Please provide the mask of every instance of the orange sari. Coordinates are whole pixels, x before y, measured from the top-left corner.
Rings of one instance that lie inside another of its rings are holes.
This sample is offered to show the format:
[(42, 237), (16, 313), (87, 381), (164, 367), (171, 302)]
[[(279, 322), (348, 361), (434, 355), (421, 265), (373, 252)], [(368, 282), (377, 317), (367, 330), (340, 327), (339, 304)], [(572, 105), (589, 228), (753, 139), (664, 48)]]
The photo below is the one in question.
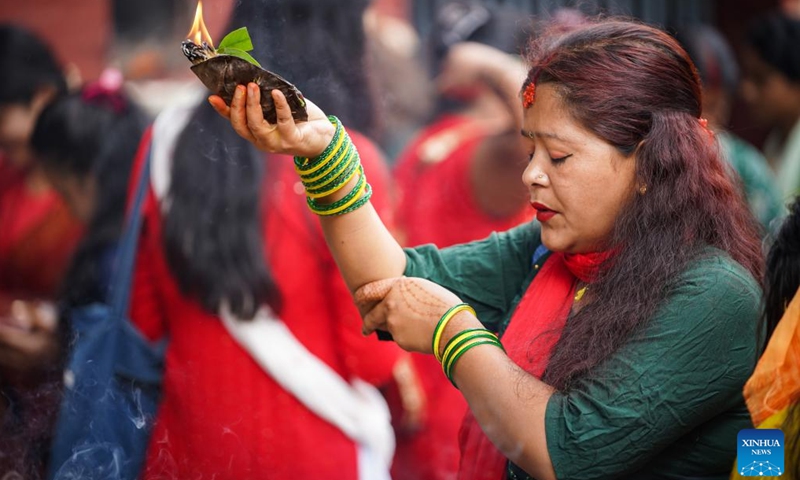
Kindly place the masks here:
[[(758, 428), (782, 428), (788, 445), (791, 440), (800, 441), (800, 431), (790, 430), (785, 423), (791, 408), (800, 402), (800, 291), (798, 291), (789, 305), (771, 337), (768, 346), (759, 361), (753, 374), (744, 387), (744, 396), (754, 424)], [(794, 462), (800, 462), (800, 459), (793, 458), (787, 449), (785, 460), (785, 471), (790, 472)], [(731, 480), (741, 479), (734, 466)], [(779, 477), (783, 480), (799, 480), (785, 474)]]

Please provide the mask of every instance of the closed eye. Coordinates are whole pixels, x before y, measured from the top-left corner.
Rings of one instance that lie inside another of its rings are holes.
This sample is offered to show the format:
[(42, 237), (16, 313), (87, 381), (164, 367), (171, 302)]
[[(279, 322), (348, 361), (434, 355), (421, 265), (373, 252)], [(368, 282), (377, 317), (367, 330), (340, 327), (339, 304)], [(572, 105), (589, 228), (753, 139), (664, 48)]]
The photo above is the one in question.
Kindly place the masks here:
[(572, 156), (573, 156), (573, 154), (569, 154), (561, 157), (553, 158), (552, 157), (551, 162), (554, 164), (559, 164), (563, 163), (567, 159)]

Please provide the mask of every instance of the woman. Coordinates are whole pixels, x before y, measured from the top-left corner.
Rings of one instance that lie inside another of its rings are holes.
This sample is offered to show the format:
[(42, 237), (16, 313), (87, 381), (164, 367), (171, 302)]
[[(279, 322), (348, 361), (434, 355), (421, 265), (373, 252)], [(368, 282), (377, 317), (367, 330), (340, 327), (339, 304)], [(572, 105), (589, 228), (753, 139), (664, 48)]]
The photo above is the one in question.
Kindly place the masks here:
[[(402, 251), (367, 203), (347, 214), (321, 217), (329, 247), (364, 313), (364, 333), (387, 329), (404, 349), (437, 355), (472, 411), (462, 428), (460, 478), (526, 478), (551, 479), (727, 477), (736, 452), (736, 432), (751, 425), (740, 390), (755, 364), (761, 258), (755, 221), (727, 175), (718, 150), (701, 121), (700, 82), (687, 55), (670, 36), (651, 27), (620, 21), (608, 21), (578, 28), (563, 36), (545, 36), (529, 56), (531, 67), (523, 89), (523, 127), (531, 159), (522, 177), (539, 220), (475, 243), (439, 250), (430, 245)], [(317, 157), (338, 133), (318, 109), (309, 123), (294, 125), (280, 91), (271, 93), (280, 111), (276, 127), (265, 123), (258, 107), (259, 91), (240, 86), (230, 109), (216, 96), (210, 101), (239, 134), (264, 150), (294, 153), (301, 172), (327, 161)], [(359, 178), (327, 198), (315, 200), (316, 209), (325, 215), (363, 181)], [(502, 334), (504, 350), (485, 327)], [(461, 301), (474, 306), (475, 315)]]
[(62, 312), (76, 307), (106, 300), (113, 260), (125, 213), (126, 195), (129, 175), (140, 139), (147, 125), (147, 120), (143, 113), (123, 96), (120, 90), (122, 79), (118, 71), (106, 70), (98, 81), (85, 86), (81, 91), (58, 98), (42, 112), (34, 130), (31, 142), (44, 175), (62, 198), (74, 216), (86, 225), (86, 232), (74, 255), (59, 296)]
[(776, 11), (757, 19), (747, 32), (745, 48), (742, 55), (744, 75), (742, 86), (742, 95), (756, 119), (772, 130), (763, 147), (764, 153), (776, 174), (782, 199), (787, 202), (800, 192), (800, 51), (796, 48), (800, 35), (800, 20), (783, 12)]
[[(186, 108), (161, 113), (144, 145), (151, 147), (151, 189), (144, 206), (144, 221), (134, 280), (131, 318), (150, 339), (168, 336), (162, 399), (145, 461), (143, 478), (365, 478), (362, 452), (373, 447), (357, 417), (355, 431), (345, 429), (319, 407), (342, 401), (325, 389), (322, 380), (377, 385), (388, 383), (401, 353), (395, 345), (360, 337), (358, 312), (347, 297), (347, 289), (324, 245), (324, 239), (307, 208), (290, 163), (282, 158), (266, 157), (230, 130), (205, 101)], [(363, 32), (356, 28), (366, 2), (351, 3), (252, 1), (237, 3), (228, 30), (247, 26), (255, 46), (254, 55), (269, 69), (299, 80), (298, 88), (344, 110), (355, 127), (366, 131), (372, 123), (368, 99), (356, 97), (365, 84), (359, 58), (363, 57)], [(354, 134), (367, 170), (380, 179), (386, 175), (380, 154), (366, 137)], [(328, 70), (300, 55), (273, 56), (279, 46), (312, 51), (317, 62), (335, 53), (342, 57)], [(312, 370), (322, 364), (329, 374), (325, 379), (313, 377), (304, 391), (291, 381), (307, 379), (295, 353)], [(284, 351), (276, 360), (288, 363), (275, 371), (261, 354)], [(247, 340), (279, 338), (284, 339), (264, 351)], [(392, 443), (388, 413), (381, 397), (377, 397), (385, 415), (382, 420)], [(372, 452), (373, 457), (381, 461), (391, 459), (391, 451)], [(389, 212), (386, 188), (377, 208)], [(274, 333), (260, 336), (249, 332), (267, 329)], [(381, 463), (385, 474), (389, 463)]]
[[(127, 182), (139, 141), (148, 121), (143, 114), (120, 93), (121, 75), (114, 70), (106, 70), (98, 81), (87, 85), (77, 92), (58, 97), (43, 110), (38, 119), (31, 138), (31, 146), (36, 155), (36, 164), (75, 217), (85, 226), (85, 233), (74, 254), (57, 298), (58, 315), (53, 314), (61, 334), (54, 328), (36, 351), (37, 355), (54, 373), (49, 389), (55, 394), (60, 394), (61, 376), (65, 365), (62, 361), (69, 353), (74, 332), (72, 326), (75, 310), (88, 305), (106, 301), (111, 282), (117, 244), (125, 215)], [(59, 403), (46, 405), (42, 401), (42, 411), (53, 417)], [(28, 309), (32, 322), (42, 322), (41, 313)], [(52, 441), (53, 425), (48, 424), (48, 439)], [(61, 400), (61, 395), (53, 395), (56, 402)], [(60, 465), (50, 469), (55, 472)], [(50, 450), (42, 448), (42, 454)]]
[[(525, 189), (517, 180), (525, 165), (523, 143), (519, 137), (515, 95), (525, 71), (521, 61), (510, 81), (507, 72), (492, 67), (496, 64), (508, 66), (507, 54), (517, 54), (529, 31), (520, 24), (521, 12), (511, 8), (493, 11), (481, 4), (456, 1), (444, 4), (439, 11), (431, 41), (439, 94), (437, 114), (400, 154), (394, 171), (399, 193), (397, 215), (402, 244), (413, 246), (429, 243), (444, 247), (481, 238), (494, 231), (503, 231), (531, 219), (532, 215), (527, 206)], [(461, 202), (449, 201), (455, 196), (463, 198)], [(476, 75), (462, 75), (466, 71)]]
[[(785, 463), (781, 478), (787, 480), (800, 480), (800, 364), (797, 359), (800, 352), (800, 199), (796, 199), (790, 209), (790, 213), (781, 227), (769, 251), (765, 276), (765, 296), (763, 317), (766, 327), (769, 342), (754, 371), (744, 388), (744, 394), (753, 422), (758, 428), (771, 429), (780, 428), (784, 434), (784, 452)], [(740, 474), (748, 473), (747, 464), (737, 463), (731, 479), (741, 479)]]
[(0, 78), (0, 453), (0, 477), (18, 475), (28, 478), (40, 478), (44, 446), (47, 441), (56, 397), (53, 393), (56, 321), (50, 305), (40, 309), (18, 300), (54, 300), (82, 231), (79, 224), (50, 185), (34, 161), (31, 139), (36, 120), (46, 105), (67, 88), (64, 76), (53, 53), (41, 39), (24, 28), (6, 23), (0, 25), (0, 68), (4, 73)]
[(64, 93), (67, 87), (61, 68), (47, 45), (29, 31), (9, 24), (1, 24), (0, 29), (0, 68), (5, 73), (0, 80), (0, 295), (15, 298), (37, 298), (50, 300), (54, 298), (74, 250), (81, 236), (80, 226), (34, 164), (30, 141), (37, 118), (45, 106), (57, 96)]

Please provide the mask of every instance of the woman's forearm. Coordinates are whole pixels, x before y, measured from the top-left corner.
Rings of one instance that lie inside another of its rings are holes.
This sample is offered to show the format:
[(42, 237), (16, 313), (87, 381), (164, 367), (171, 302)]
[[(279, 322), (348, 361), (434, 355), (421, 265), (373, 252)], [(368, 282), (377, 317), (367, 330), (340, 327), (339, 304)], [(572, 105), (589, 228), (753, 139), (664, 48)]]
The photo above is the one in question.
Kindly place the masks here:
[[(365, 206), (347, 214), (338, 216), (321, 216), (320, 220), (327, 243), (349, 289), (353, 292), (362, 286), (373, 281), (402, 276), (405, 270), (406, 258), (402, 249), (381, 220), (371, 203), (367, 203)], [(354, 181), (339, 193), (320, 200), (326, 203), (334, 202), (343, 196), (354, 187)]]
[[(275, 105), (277, 124), (271, 126), (264, 118), (260, 101), (261, 97), (260, 87), (251, 82), (247, 87), (237, 86), (230, 108), (217, 96), (212, 96), (209, 101), (221, 116), (228, 118), (237, 133), (263, 151), (311, 158), (319, 156), (333, 140), (336, 134), (336, 128), (323, 112), (311, 102), (307, 100), (308, 121), (295, 123), (288, 103), (280, 90), (273, 90), (271, 94)], [(372, 281), (401, 276), (405, 269), (405, 256), (402, 249), (383, 224), (371, 204), (368, 202), (360, 208), (342, 215), (321, 216), (321, 221), (327, 243), (351, 292)], [(321, 205), (328, 205), (341, 199), (356, 188), (359, 176), (355, 176), (329, 194), (314, 200)], [(337, 148), (344, 148), (341, 142)]]
[[(556, 480), (546, 441), (545, 428), (545, 413), (548, 402), (553, 393), (553, 388), (527, 373), (517, 365), (501, 350), (491, 345), (481, 345), (474, 348), (460, 358), (453, 368), (453, 379), (465, 398), (474, 417), (492, 443), (509, 459), (538, 480)], [(447, 327), (442, 343), (458, 332), (470, 328), (481, 328), (474, 316), (463, 313)]]

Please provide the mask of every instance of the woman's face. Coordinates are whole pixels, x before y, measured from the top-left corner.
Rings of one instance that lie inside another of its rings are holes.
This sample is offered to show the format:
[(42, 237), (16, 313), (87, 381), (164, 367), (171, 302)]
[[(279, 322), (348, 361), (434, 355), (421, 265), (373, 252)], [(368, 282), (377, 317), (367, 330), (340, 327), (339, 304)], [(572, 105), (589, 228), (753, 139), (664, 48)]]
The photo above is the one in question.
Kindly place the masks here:
[(757, 52), (751, 48), (746, 48), (742, 55), (743, 78), (740, 86), (741, 94), (755, 118), (764, 125), (772, 127), (777, 123), (793, 123), (800, 114), (797, 110), (797, 106), (800, 101), (800, 89), (774, 68), (761, 59)]
[(573, 253), (582, 253), (603, 250), (617, 217), (637, 190), (634, 155), (624, 156), (614, 147), (584, 128), (572, 118), (553, 85), (543, 84), (536, 87), (535, 104), (525, 111), (522, 130), (531, 160), (523, 174), (523, 181), (529, 190), (531, 204), (537, 211), (537, 218), (542, 226), (542, 241), (549, 250)]
[(91, 219), (94, 213), (95, 207), (96, 185), (94, 179), (91, 175), (83, 176), (57, 171), (53, 169), (45, 168), (44, 173), (48, 181), (54, 189), (62, 198), (74, 216), (80, 221), (87, 224)]
[(33, 152), (29, 144), (39, 115), (56, 93), (52, 88), (43, 88), (36, 92), (30, 103), (10, 104), (0, 106), (0, 150), (6, 154), (12, 164), (21, 169), (27, 168), (33, 160)]
[(21, 169), (30, 166), (32, 154), (29, 144), (36, 120), (39, 112), (29, 105), (19, 104), (10, 104), (0, 108), (0, 149), (7, 154), (11, 163)]

